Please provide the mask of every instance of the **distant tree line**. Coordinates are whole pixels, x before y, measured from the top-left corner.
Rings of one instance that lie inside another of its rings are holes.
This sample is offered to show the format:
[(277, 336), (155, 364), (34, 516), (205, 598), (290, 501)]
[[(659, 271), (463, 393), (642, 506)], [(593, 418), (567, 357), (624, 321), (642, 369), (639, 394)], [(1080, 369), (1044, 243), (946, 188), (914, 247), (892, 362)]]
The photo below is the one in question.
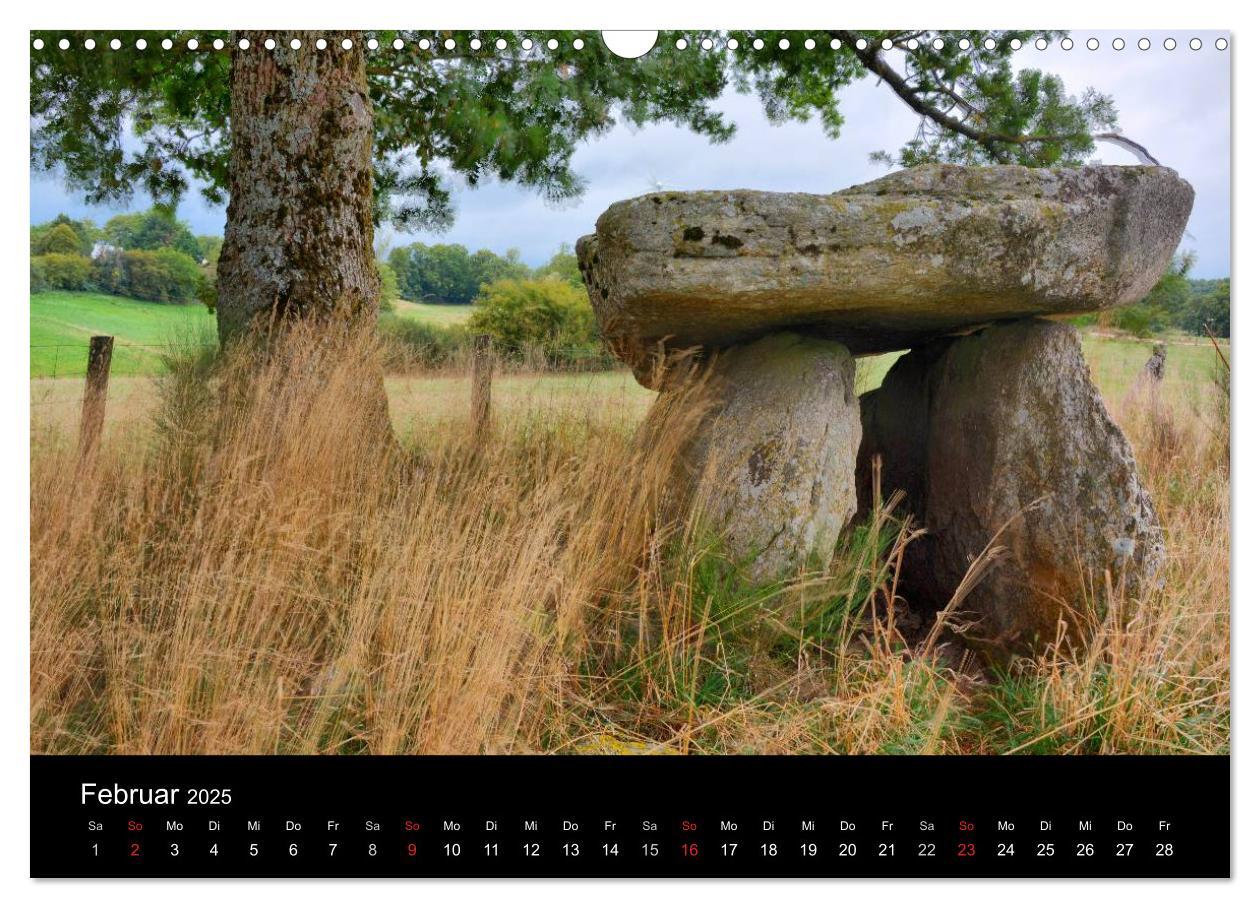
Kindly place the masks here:
[(1108, 325), (1144, 337), (1172, 330), (1202, 336), (1209, 334), (1219, 337), (1230, 337), (1230, 278), (1196, 279), (1188, 277), (1197, 259), (1193, 252), (1183, 252), (1175, 256), (1168, 269), (1148, 294), (1139, 302), (1108, 314)]
[(394, 273), (400, 298), (411, 301), (456, 305), (472, 305), (483, 287), (504, 280), (523, 280), (551, 275), (578, 287), (581, 283), (576, 257), (568, 247), (562, 247), (547, 264), (538, 269), (532, 269), (521, 261), (519, 250), (509, 249), (503, 256), (485, 248), (472, 253), (460, 244), (441, 244), (429, 245), (417, 242), (390, 250), (386, 264)]
[(529, 277), (530, 268), (520, 261), (519, 252), (510, 249), (504, 257), (485, 249), (470, 253), (463, 245), (414, 243), (389, 251), (388, 264), (395, 272), (401, 298), (411, 301), (458, 305), (471, 304), (482, 286), (501, 279)]
[(156, 206), (147, 211), (117, 215), (98, 228), (91, 220), (75, 220), (63, 214), (30, 229), (30, 267), (31, 291), (94, 291), (159, 302), (184, 303), (199, 299), (209, 301), (213, 296), (214, 272), (223, 238), (215, 236), (198, 236), (168, 208)]

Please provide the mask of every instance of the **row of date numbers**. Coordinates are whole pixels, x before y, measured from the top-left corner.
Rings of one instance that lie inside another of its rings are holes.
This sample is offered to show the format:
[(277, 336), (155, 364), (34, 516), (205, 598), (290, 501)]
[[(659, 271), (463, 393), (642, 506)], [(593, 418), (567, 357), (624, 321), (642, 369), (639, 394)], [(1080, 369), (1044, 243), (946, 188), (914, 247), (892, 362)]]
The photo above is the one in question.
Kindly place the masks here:
[[(1067, 853), (1079, 858), (1092, 858), (1101, 852), (1093, 842), (1070, 843)], [(761, 842), (759, 846), (760, 857), (772, 859), (792, 852), (777, 842)], [(1038, 842), (1033, 845), (1033, 856), (1040, 858), (1059, 857), (1058, 842)], [(898, 854), (896, 842), (874, 842), (871, 853), (878, 858), (895, 858)], [(465, 856), (464, 843), (456, 841), (442, 843), (438, 855), (454, 859)], [(733, 858), (746, 852), (739, 841), (718, 843), (716, 851), (721, 857)], [(917, 858), (936, 858), (939, 854), (936, 842), (918, 842), (911, 853)], [(858, 842), (836, 843), (832, 856), (843, 858), (860, 856)], [(559, 845), (559, 853), (566, 858), (578, 858), (587, 853), (581, 842), (566, 842)], [(957, 842), (952, 854), (961, 859), (975, 858), (979, 853), (975, 842)], [(813, 858), (828, 853), (815, 842), (802, 842), (797, 847), (802, 858)], [(281, 853), (293, 858), (304, 856), (310, 850), (302, 842), (289, 842), (281, 846)], [(699, 859), (703, 850), (699, 842), (683, 842), (678, 845), (682, 858)], [(1176, 849), (1173, 842), (1151, 843), (1152, 853), (1156, 858), (1173, 857)], [(1118, 859), (1135, 855), (1136, 844), (1131, 842), (1114, 842), (1112, 855)], [(996, 858), (1011, 858), (1017, 856), (1014, 842), (998, 842), (992, 853)], [(346, 851), (341, 842), (326, 842), (326, 853), (319, 854), (319, 846), (311, 846), (320, 857), (335, 858)], [(641, 854), (647, 858), (659, 858), (665, 852), (660, 843), (648, 842), (640, 844)], [(522, 855), (527, 858), (543, 857), (542, 843), (526, 842), (520, 845)], [(146, 852), (141, 842), (129, 842), (126, 847), (126, 857), (137, 860), (144, 859)], [(187, 853), (183, 844), (173, 841), (165, 844), (164, 857), (179, 858)], [(487, 842), (481, 844), (485, 857), (493, 859), (501, 856), (501, 843)], [(613, 858), (621, 856), (621, 843), (602, 843), (602, 856)], [(251, 842), (242, 845), (248, 857), (257, 858), (263, 855), (263, 843)], [(413, 858), (421, 856), (417, 842), (406, 842), (401, 850), (404, 857)], [(367, 857), (374, 858), (382, 855), (381, 847), (373, 841), (362, 846)], [(217, 841), (208, 843), (204, 853), (213, 858), (225, 852)], [(94, 858), (107, 854), (100, 842), (90, 842), (89, 847)]]

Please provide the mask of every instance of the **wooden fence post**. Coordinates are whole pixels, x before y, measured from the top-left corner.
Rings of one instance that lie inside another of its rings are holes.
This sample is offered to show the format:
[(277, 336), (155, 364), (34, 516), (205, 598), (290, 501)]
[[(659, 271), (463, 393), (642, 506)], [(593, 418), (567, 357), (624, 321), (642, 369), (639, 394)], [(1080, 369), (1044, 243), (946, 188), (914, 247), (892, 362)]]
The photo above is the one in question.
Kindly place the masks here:
[(99, 441), (103, 424), (114, 340), (113, 336), (92, 336), (90, 342), (86, 380), (83, 399), (80, 429), (79, 449), (81, 457), (88, 457), (94, 452)]
[(490, 335), (479, 334), (474, 337), (472, 387), (472, 425), (474, 437), (481, 438), (489, 426), (491, 407), (491, 390), (493, 359), (492, 339)]

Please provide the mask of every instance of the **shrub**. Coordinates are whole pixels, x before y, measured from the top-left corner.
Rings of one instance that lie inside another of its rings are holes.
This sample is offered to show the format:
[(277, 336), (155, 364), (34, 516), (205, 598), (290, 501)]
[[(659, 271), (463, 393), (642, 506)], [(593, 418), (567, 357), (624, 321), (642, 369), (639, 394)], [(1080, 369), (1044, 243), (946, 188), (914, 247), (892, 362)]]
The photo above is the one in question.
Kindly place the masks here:
[(532, 346), (555, 350), (581, 348), (588, 351), (598, 346), (593, 312), (584, 291), (556, 277), (526, 280), (512, 279), (500, 280), (484, 287), (475, 302), (476, 309), (468, 325), (473, 332), (491, 334), (501, 348), (508, 350), (523, 350)]
[(32, 291), (36, 289), (38, 279), (39, 289), (50, 290), (85, 290), (91, 288), (93, 271), (91, 260), (85, 256), (74, 254), (52, 253), (31, 258)]
[(1230, 278), (1225, 279), (1192, 281), (1192, 293), (1184, 308), (1178, 315), (1178, 327), (1192, 333), (1202, 335), (1209, 332), (1218, 337), (1230, 337), (1230, 307), (1231, 301)]
[(1111, 316), (1111, 324), (1117, 329), (1140, 338), (1147, 338), (1165, 328), (1166, 316), (1162, 309), (1140, 303), (1135, 305), (1114, 310)]
[(378, 259), (376, 265), (380, 282), (380, 308), (382, 312), (392, 312), (395, 307), (395, 303), (399, 297), (399, 283), (397, 275), (392, 266), (385, 262)]
[(63, 214), (59, 214), (56, 218), (44, 224), (32, 226), (30, 231), (31, 255), (40, 255), (55, 253), (90, 255), (99, 232), (90, 220), (76, 221)]
[(30, 257), (30, 293), (36, 293), (48, 290), (46, 270), (42, 261), (39, 257)]
[(130, 250), (121, 253), (123, 284), (122, 292), (126, 295), (139, 299), (163, 302), (187, 302), (196, 299), (201, 274), (196, 262), (187, 254), (171, 249), (160, 249), (152, 251)]
[(103, 252), (92, 261), (93, 275), (93, 282), (96, 288), (105, 293), (119, 295), (126, 294), (126, 279), (122, 253), (116, 249)]
[(217, 266), (223, 243), (223, 237), (218, 235), (198, 235), (196, 239), (199, 251), (199, 259), (206, 262), (210, 266)]
[(185, 223), (177, 219), (169, 209), (156, 206), (145, 212), (128, 213), (115, 216), (108, 221), (102, 231), (105, 240), (112, 245), (128, 250), (148, 250), (175, 249), (199, 262), (203, 254), (203, 247)]
[(215, 314), (217, 307), (217, 270), (213, 264), (202, 268), (198, 278), (196, 293), (197, 299), (208, 309), (211, 314)]
[(82, 255), (83, 251), (80, 237), (68, 223), (58, 223), (41, 236), (36, 245), (36, 252), (40, 255), (54, 254), (77, 255)]
[(577, 257), (572, 248), (566, 244), (562, 244), (549, 261), (534, 272), (534, 277), (539, 278), (550, 276), (555, 276), (577, 287), (583, 287), (583, 282), (578, 263)]

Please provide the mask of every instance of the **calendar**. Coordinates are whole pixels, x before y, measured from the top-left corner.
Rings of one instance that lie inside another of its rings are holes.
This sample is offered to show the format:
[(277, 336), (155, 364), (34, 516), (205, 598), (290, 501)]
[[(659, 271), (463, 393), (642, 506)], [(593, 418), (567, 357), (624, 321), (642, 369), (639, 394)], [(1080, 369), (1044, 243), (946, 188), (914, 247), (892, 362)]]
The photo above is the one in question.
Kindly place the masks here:
[[(108, 877), (723, 877), (1228, 877), (1229, 767), (1227, 759), (1043, 758), (932, 761), (927, 758), (424, 757), (406, 758), (140, 758), (34, 758), (32, 776), (49, 797), (34, 813), (33, 875)], [(921, 790), (906, 780), (942, 772), (950, 780), (946, 790)], [(1172, 770), (1195, 773), (1198, 794), (1162, 782)], [(787, 794), (771, 780), (792, 778), (799, 794)]]
[(1232, 609), (1236, 577), (1235, 446), (1232, 162), (1234, 34), (1222, 28), (1071, 27), (923, 29), (36, 29), (24, 35), (29, 82), (28, 222), (29, 337), (29, 424), (9, 428), (29, 450), (31, 876), (40, 879), (1214, 879), (1231, 877)]

